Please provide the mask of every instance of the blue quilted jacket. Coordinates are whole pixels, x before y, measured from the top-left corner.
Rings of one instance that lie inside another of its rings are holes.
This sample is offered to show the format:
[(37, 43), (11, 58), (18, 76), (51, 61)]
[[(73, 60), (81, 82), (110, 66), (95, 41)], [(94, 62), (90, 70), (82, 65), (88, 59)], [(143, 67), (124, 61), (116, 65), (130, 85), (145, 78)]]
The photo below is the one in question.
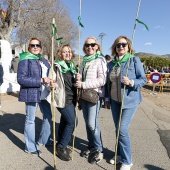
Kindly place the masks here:
[[(20, 85), (19, 101), (24, 102), (40, 102), (41, 90), (41, 76), (42, 72), (41, 67), (38, 61), (39, 60), (29, 59), (27, 60), (21, 60), (18, 65), (17, 78), (17, 80)], [(50, 68), (50, 64), (43, 58), (40, 60), (46, 65), (48, 69)]]

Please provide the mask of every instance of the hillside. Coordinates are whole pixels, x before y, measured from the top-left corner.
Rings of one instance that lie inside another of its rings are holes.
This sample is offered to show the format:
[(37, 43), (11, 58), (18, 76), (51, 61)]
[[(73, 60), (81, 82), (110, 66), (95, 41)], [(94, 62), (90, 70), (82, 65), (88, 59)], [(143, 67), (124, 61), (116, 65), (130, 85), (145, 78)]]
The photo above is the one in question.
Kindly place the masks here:
[[(134, 54), (140, 58), (141, 57), (151, 57), (149, 56), (156, 57), (163, 57), (169, 59), (170, 59), (170, 54), (160, 55), (150, 53), (138, 52), (140, 53), (136, 53)], [(74, 57), (73, 61), (76, 66), (79, 62), (79, 58), (77, 54), (75, 54), (75, 59)], [(82, 62), (83, 56), (80, 56), (80, 65)]]
[(138, 52), (140, 53), (135, 53), (136, 56), (141, 57), (151, 57), (149, 56), (156, 57), (162, 57), (170, 59), (170, 54), (160, 55), (150, 53)]

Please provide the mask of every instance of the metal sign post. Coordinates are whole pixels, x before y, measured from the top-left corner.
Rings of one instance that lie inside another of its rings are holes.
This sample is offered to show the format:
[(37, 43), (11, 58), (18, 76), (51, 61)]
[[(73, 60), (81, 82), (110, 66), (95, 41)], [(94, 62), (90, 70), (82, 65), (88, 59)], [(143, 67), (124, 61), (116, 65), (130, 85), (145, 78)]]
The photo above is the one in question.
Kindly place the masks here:
[(162, 75), (160, 73), (156, 72), (155, 72), (150, 75), (150, 79), (153, 83), (153, 89), (152, 94), (158, 94), (156, 93), (155, 92), (156, 83), (160, 82), (162, 78)]

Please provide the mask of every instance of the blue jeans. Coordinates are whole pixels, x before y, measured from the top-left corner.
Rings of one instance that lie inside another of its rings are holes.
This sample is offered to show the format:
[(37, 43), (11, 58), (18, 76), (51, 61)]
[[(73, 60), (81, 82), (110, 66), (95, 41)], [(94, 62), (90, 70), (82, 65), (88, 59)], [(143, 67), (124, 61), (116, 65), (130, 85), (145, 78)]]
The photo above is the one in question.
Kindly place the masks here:
[[(123, 163), (127, 165), (131, 164), (132, 162), (132, 157), (131, 144), (129, 132), (129, 126), (136, 111), (138, 107), (138, 105), (135, 106), (131, 108), (127, 108), (122, 110), (122, 116), (120, 125), (119, 138), (117, 151), (117, 155), (121, 156), (122, 162)], [(116, 102), (113, 100), (111, 100), (111, 109), (114, 122), (116, 130), (116, 136), (117, 134), (117, 133), (119, 121), (120, 114), (121, 104)]]
[(63, 148), (67, 146), (71, 139), (72, 134), (75, 126), (75, 117), (76, 115), (75, 110), (75, 106), (72, 104), (70, 104), (70, 105), (64, 108), (57, 108), (58, 110), (61, 114), (59, 127), (58, 132), (58, 147), (59, 147)]
[(26, 147), (25, 145), (25, 150), (29, 152), (33, 152), (39, 149), (35, 141), (35, 114), (37, 109), (38, 103), (43, 116), (42, 126), (38, 142), (40, 144), (45, 145), (50, 139), (49, 140), (51, 133), (51, 122), (52, 116), (50, 104), (45, 100), (41, 100), (41, 102), (40, 103), (32, 102), (26, 102), (26, 113), (25, 126), (24, 133), (25, 141)]
[(100, 102), (99, 100), (97, 104), (93, 104), (84, 100), (81, 100), (82, 109), (84, 118), (86, 124), (87, 138), (89, 143), (88, 145), (89, 147), (93, 147), (98, 150), (102, 152), (103, 151), (103, 147), (102, 143), (101, 134), (98, 122), (98, 118), (100, 107)]

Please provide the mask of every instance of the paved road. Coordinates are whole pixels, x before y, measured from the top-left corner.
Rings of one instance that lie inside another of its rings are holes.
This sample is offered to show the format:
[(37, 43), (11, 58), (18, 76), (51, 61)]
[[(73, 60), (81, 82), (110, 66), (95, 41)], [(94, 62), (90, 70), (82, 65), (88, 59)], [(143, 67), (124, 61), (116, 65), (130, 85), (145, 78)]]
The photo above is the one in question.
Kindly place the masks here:
[[(133, 166), (132, 170), (170, 170), (170, 161), (168, 153), (170, 157), (170, 113), (162, 108), (155, 105), (151, 101), (146, 98), (145, 97), (143, 102), (140, 106), (132, 122), (130, 127), (132, 143), (133, 157)], [(13, 96), (7, 96), (9, 97), (2, 96), (2, 112), (0, 116), (0, 170), (53, 170), (54, 163), (53, 158), (52, 148), (48, 148), (42, 147), (42, 156), (40, 157), (30, 155), (24, 152), (24, 140), (23, 131), (25, 115), (24, 113), (25, 108), (24, 103), (17, 102), (17, 97)], [(89, 164), (86, 159), (79, 156), (81, 150), (85, 148), (87, 144), (85, 126), (81, 111), (78, 111), (78, 115), (79, 123), (76, 132), (75, 149), (74, 156), (74, 160), (69, 162), (63, 162), (57, 158), (57, 170), (114, 170), (114, 167), (107, 162), (113, 155), (115, 140), (114, 126), (111, 114), (109, 110), (101, 109), (99, 121), (101, 129), (103, 141), (104, 149), (104, 159), (98, 165), (94, 164)], [(42, 116), (38, 109), (36, 120), (36, 133), (38, 137), (41, 124)], [(59, 118), (59, 113), (57, 113), (56, 127), (58, 126)], [(117, 168), (121, 167), (119, 165)]]

